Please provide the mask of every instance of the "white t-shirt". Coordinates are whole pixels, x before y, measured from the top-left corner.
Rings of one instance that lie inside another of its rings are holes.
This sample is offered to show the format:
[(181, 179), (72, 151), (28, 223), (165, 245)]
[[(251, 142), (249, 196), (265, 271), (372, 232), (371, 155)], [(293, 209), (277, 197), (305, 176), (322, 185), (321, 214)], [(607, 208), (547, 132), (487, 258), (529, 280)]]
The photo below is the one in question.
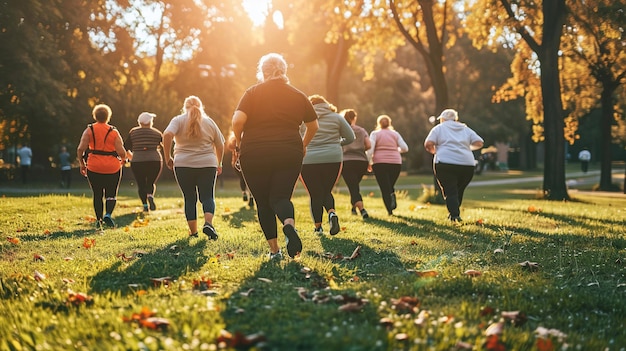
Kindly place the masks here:
[(443, 163), (456, 165), (475, 166), (475, 161), (474, 156), (471, 150), (471, 144), (475, 142), (484, 140), (478, 134), (466, 125), (462, 123), (454, 121), (447, 121), (434, 126), (426, 138), (426, 141), (431, 141), (435, 144), (436, 152), (434, 159), (434, 163)]
[(581, 161), (590, 161), (591, 159), (591, 155), (590, 151), (586, 150), (581, 150), (578, 155), (578, 159)]
[(189, 138), (186, 134), (186, 129), (188, 118), (187, 113), (173, 117), (163, 134), (170, 132), (174, 135), (174, 139), (173, 162), (175, 167), (205, 168), (206, 167), (218, 167), (217, 154), (216, 156), (214, 145), (223, 145), (225, 140), (223, 135), (214, 121), (208, 117), (202, 117), (200, 120), (200, 135), (195, 138)]

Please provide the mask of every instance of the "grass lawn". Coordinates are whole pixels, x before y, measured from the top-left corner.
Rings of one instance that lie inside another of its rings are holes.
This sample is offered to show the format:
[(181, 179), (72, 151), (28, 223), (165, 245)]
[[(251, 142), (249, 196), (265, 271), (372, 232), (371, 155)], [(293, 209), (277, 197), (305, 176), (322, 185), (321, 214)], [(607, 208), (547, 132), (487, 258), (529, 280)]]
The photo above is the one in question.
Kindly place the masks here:
[[(245, 206), (233, 181), (227, 181), (217, 191), (217, 209), (214, 224), (221, 238), (217, 241), (188, 237), (180, 193), (173, 183), (158, 185), (157, 210), (143, 217), (133, 185), (123, 183), (114, 216), (119, 227), (102, 231), (94, 227), (90, 191), (81, 183), (69, 193), (40, 195), (25, 190), (7, 192), (0, 201), (0, 350), (211, 350), (230, 349), (305, 350), (626, 350), (626, 195), (605, 196), (573, 191), (570, 202), (552, 202), (536, 199), (541, 182), (522, 182), (511, 185), (469, 187), (462, 208), (463, 225), (449, 224), (445, 206), (417, 202), (422, 193), (421, 184), (431, 184), (432, 176), (402, 177), (395, 216), (387, 216), (373, 179), (364, 180), (364, 202), (372, 218), (365, 221), (351, 214), (347, 191), (338, 191), (335, 197), (342, 230), (337, 236), (314, 235), (306, 195), (299, 185), (295, 193), (296, 221), (305, 248), (298, 260), (268, 261), (267, 246), (253, 211)], [(475, 181), (524, 175), (494, 173), (475, 177)], [(284, 251), (284, 237), (278, 237)]]

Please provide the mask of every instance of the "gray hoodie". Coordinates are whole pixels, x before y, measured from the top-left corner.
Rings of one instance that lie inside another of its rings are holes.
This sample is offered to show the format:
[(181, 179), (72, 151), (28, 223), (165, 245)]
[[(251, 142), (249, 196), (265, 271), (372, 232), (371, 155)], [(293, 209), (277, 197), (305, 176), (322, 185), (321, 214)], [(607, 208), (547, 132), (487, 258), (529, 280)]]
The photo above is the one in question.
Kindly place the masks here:
[(319, 129), (307, 147), (303, 164), (334, 163), (343, 161), (343, 152), (342, 145), (351, 144), (355, 139), (355, 135), (349, 123), (339, 114), (331, 110), (330, 106), (326, 103), (314, 104), (314, 108), (318, 116)]

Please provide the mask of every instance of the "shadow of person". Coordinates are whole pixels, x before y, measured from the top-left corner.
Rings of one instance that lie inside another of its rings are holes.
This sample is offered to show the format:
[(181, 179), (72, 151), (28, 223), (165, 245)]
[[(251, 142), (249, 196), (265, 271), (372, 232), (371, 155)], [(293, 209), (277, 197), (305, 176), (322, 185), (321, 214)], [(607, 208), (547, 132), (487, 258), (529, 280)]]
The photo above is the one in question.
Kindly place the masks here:
[(131, 293), (137, 290), (169, 283), (176, 280), (180, 275), (199, 270), (209, 259), (203, 254), (207, 241), (203, 239), (199, 240), (195, 239), (185, 238), (174, 241), (160, 249), (146, 252), (138, 251), (117, 254), (119, 260), (106, 269), (99, 271), (91, 280), (91, 288), (94, 292), (101, 293), (110, 292), (119, 293), (123, 295)]

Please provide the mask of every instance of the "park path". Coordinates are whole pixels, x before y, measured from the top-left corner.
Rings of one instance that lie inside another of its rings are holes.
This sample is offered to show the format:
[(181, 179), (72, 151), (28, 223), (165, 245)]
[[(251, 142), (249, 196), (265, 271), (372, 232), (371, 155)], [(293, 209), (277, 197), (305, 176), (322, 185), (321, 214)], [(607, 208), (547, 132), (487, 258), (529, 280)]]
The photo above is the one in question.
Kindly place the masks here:
[[(73, 189), (69, 191), (67, 189), (35, 187), (13, 187), (8, 184), (0, 184), (0, 195), (5, 194), (64, 194), (76, 192), (84, 192), (86, 189)], [(516, 184), (533, 182), (540, 183), (543, 181), (543, 176), (523, 177), (513, 176), (501, 179), (480, 180), (481, 176), (476, 175), (468, 187), (478, 187), (496, 185)], [(600, 170), (592, 170), (586, 173), (580, 172), (574, 172), (566, 174), (566, 179), (569, 190), (577, 191), (575, 186), (594, 184), (599, 183), (600, 174)], [(612, 178), (614, 183), (623, 184), (624, 180), (624, 169), (614, 169), (612, 173)], [(397, 190), (421, 189), (423, 184), (403, 184), (395, 186)], [(597, 194), (601, 193), (610, 196), (626, 196), (626, 194), (610, 192), (596, 192), (586, 191), (583, 193)], [(375, 185), (363, 185), (360, 190), (367, 191), (376, 190), (379, 188)], [(339, 186), (336, 190), (343, 191), (347, 191), (347, 187), (343, 186)], [(578, 191), (580, 194), (584, 191)]]

